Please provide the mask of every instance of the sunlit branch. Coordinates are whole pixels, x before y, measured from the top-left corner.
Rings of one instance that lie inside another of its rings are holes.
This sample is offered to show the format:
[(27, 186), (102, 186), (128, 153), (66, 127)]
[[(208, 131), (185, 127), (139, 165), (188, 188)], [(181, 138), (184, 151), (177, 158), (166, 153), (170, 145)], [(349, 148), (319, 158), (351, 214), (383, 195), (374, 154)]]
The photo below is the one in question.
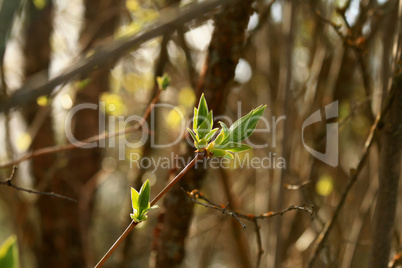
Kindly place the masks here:
[[(156, 204), (158, 200), (164, 196), (186, 173), (200, 160), (204, 157), (204, 154), (200, 153), (198, 153), (193, 159), (175, 178), (169, 182), (167, 186), (150, 202), (150, 206), (152, 206)], [(108, 260), (111, 255), (124, 240), (133, 229), (138, 223), (134, 221), (133, 220), (122, 234), (115, 242), (102, 258), (95, 267), (95, 268), (99, 268), (103, 266), (104, 263)]]

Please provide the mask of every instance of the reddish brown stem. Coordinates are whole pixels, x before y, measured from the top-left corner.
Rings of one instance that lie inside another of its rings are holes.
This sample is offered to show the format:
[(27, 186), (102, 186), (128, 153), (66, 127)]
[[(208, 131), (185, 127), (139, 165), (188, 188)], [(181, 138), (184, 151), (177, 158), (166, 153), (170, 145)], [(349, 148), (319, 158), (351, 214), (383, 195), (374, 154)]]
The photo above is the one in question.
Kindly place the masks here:
[[(161, 192), (159, 192), (157, 196), (151, 201), (150, 205), (152, 206), (156, 204), (158, 200), (164, 196), (186, 173), (194, 166), (196, 162), (200, 160), (204, 157), (204, 153), (198, 153), (188, 165), (171, 181), (168, 184)], [(103, 266), (103, 265), (122, 242), (134, 228), (138, 223), (139, 222), (135, 222), (133, 220), (122, 234), (111, 247), (98, 263), (95, 267), (95, 268), (99, 268)]]
[(196, 157), (194, 157), (192, 161), (175, 177), (172, 181), (170, 181), (166, 187), (152, 200), (150, 205), (152, 206), (156, 204), (156, 202), (168, 192), (184, 175), (194, 166), (197, 161), (202, 159), (204, 156), (204, 154), (202, 153), (198, 153)]

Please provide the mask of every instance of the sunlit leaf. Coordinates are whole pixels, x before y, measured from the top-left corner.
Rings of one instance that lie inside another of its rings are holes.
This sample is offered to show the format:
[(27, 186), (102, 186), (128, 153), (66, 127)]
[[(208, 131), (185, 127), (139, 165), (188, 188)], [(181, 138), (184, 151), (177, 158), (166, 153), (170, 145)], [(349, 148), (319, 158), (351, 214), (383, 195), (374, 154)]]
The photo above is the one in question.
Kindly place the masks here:
[(157, 77), (157, 82), (160, 90), (166, 90), (166, 89), (170, 84), (170, 79), (168, 75), (166, 74), (165, 74), (162, 76)]
[(224, 156), (224, 158), (230, 159), (234, 159), (233, 155), (229, 152), (227, 152)]
[(222, 129), (220, 133), (217, 137), (215, 141), (216, 146), (217, 145), (224, 144), (224, 141), (228, 139), (227, 138), (229, 135), (229, 130), (226, 125), (222, 122), (219, 122), (220, 126), (221, 124)]
[(239, 119), (229, 128), (230, 134), (229, 141), (232, 142), (240, 142), (244, 140), (248, 137), (254, 132), (255, 128), (263, 113), (266, 107), (267, 106), (260, 106), (255, 109), (251, 111), (246, 115)]
[(240, 143), (229, 143), (224, 147), (222, 149), (232, 152), (241, 152), (247, 150), (253, 149), (254, 148), (246, 144)]
[(199, 129), (202, 124), (206, 121), (208, 120), (208, 108), (206, 100), (204, 96), (204, 94), (202, 94), (202, 95), (199, 102), (197, 120), (197, 129)]
[(209, 142), (217, 131), (220, 129), (216, 128), (212, 130), (206, 135), (206, 136), (205, 138), (207, 142)]
[(17, 239), (15, 235), (11, 235), (0, 247), (0, 267), (3, 268), (18, 268), (19, 266), (19, 255), (18, 250)]
[(198, 129), (198, 109), (196, 108), (194, 108), (193, 124), (193, 129), (196, 134), (198, 134), (197, 127)]
[(142, 212), (146, 209), (150, 207), (149, 200), (150, 193), (150, 189), (149, 180), (146, 180), (143, 184), (140, 191), (139, 196), (138, 202), (139, 208), (139, 213), (142, 214)]
[(132, 206), (133, 210), (138, 210), (139, 206), (138, 202), (139, 198), (139, 193), (133, 188), (131, 188), (131, 194)]
[(194, 141), (198, 141), (198, 139), (195, 133), (189, 128), (187, 128), (187, 130), (190, 134), (192, 137)]
[(130, 216), (132, 220), (138, 223), (139, 222), (146, 220), (147, 218), (146, 214), (149, 210), (157, 208), (159, 206), (154, 206), (150, 207), (149, 196), (150, 198), (150, 186), (148, 178), (143, 184), (141, 188), (139, 193), (133, 188), (131, 188), (132, 198), (132, 202), (133, 212)]

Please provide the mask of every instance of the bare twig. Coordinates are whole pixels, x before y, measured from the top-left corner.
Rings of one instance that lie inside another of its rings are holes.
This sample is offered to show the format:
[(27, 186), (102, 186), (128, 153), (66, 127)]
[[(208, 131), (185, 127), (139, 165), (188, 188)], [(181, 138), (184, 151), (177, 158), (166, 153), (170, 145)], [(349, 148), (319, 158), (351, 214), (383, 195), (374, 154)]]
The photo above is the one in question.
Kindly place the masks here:
[[(198, 153), (188, 165), (171, 181), (168, 184), (150, 203), (151, 206), (155, 205), (158, 201), (161, 198), (184, 176), (196, 163), (204, 157), (204, 153)], [(103, 265), (122, 242), (138, 223), (139, 222), (132, 221), (126, 229), (122, 234), (115, 242), (102, 258), (97, 264), (94, 268), (99, 268), (103, 266)]]
[(66, 81), (70, 80), (79, 75), (89, 72), (98, 67), (108, 63), (111, 58), (117, 59), (124, 55), (137, 46), (147, 41), (180, 27), (185, 23), (199, 17), (221, 5), (238, 2), (240, 0), (213, 0), (203, 2), (199, 4), (192, 5), (188, 8), (181, 8), (179, 11), (171, 10), (161, 14), (161, 18), (157, 22), (135, 36), (125, 39), (119, 40), (100, 50), (92, 56), (79, 62), (60, 75), (48, 81), (42, 82), (40, 77), (34, 77), (32, 81), (26, 83), (23, 87), (19, 89), (12, 95), (4, 100), (0, 100), (0, 112), (6, 112), (15, 107), (24, 105), (31, 102), (44, 95), (50, 96), (56, 87)]
[(336, 221), (340, 211), (344, 204), (347, 196), (352, 187), (357, 180), (360, 173), (363, 168), (365, 163), (368, 156), (369, 150), (371, 146), (375, 140), (375, 133), (378, 128), (382, 127), (382, 119), (388, 110), (392, 101), (394, 93), (391, 91), (385, 103), (384, 108), (380, 115), (378, 115), (374, 123), (371, 128), (363, 150), (363, 154), (358, 164), (356, 169), (352, 169), (349, 181), (346, 186), (343, 192), (340, 200), (335, 210), (331, 219), (326, 223), (315, 242), (314, 241), (313, 252), (309, 261), (308, 267), (312, 267), (317, 257), (328, 237)]
[[(255, 220), (271, 218), (275, 216), (282, 215), (290, 211), (295, 210), (303, 211), (307, 212), (312, 215), (313, 215), (315, 211), (313, 206), (309, 207), (304, 205), (298, 206), (293, 205), (283, 210), (275, 212), (270, 211), (270, 212), (263, 213), (259, 215), (249, 214), (243, 214), (236, 211), (232, 211), (227, 209), (229, 204), (224, 205), (220, 205), (213, 202), (208, 199), (199, 191), (196, 189), (190, 192), (186, 192), (188, 196), (192, 201), (196, 203), (204, 206), (210, 208), (220, 211), (233, 217), (237, 220), (242, 224), (243, 228), (247, 226), (239, 219), (244, 219), (252, 221)], [(201, 202), (196, 199), (204, 200), (206, 202)]]
[(318, 12), (316, 12), (316, 17), (324, 23), (325, 23), (329, 25), (334, 29), (337, 34), (343, 41), (345, 46), (353, 48), (357, 50), (358, 51), (362, 52), (365, 50), (362, 46), (364, 39), (365, 38), (359, 37), (353, 40), (352, 36), (342, 33), (341, 28), (342, 26), (335, 23), (330, 20), (329, 20), (324, 17)]
[(284, 186), (283, 187), (288, 190), (299, 190), (304, 187), (312, 183), (314, 181), (309, 180), (304, 182), (303, 182), (300, 184), (284, 184)]
[[(224, 205), (215, 203), (206, 198), (203, 193), (195, 189), (190, 192), (188, 192), (183, 189), (182, 190), (186, 192), (191, 201), (197, 204), (220, 211), (224, 214), (229, 215), (234, 218), (242, 225), (245, 230), (246, 226), (241, 219), (245, 219), (253, 222), (254, 223), (257, 241), (257, 258), (256, 267), (258, 268), (260, 264), (261, 257), (263, 253), (260, 230), (257, 220), (271, 218), (278, 215), (283, 215), (283, 214), (293, 210), (305, 211), (312, 215), (314, 214), (314, 207), (312, 206), (308, 207), (304, 205), (298, 206), (293, 206), (293, 205), (288, 208), (281, 211), (275, 212), (269, 212), (258, 215), (248, 214), (244, 214), (234, 211), (228, 210), (229, 204)], [(206, 201), (202, 202), (197, 199)]]
[(335, 210), (332, 217), (325, 225), (320, 233), (320, 234), (314, 243), (313, 252), (310, 258), (309, 262), (308, 267), (312, 267), (317, 257), (329, 235), (329, 234), (332, 229), (342, 207), (350, 190), (356, 181), (366, 161), (368, 155), (369, 149), (374, 142), (374, 135), (376, 128), (377, 130), (379, 116), (377, 119), (371, 129), (368, 137), (363, 151), (363, 155), (356, 169), (351, 171), (351, 176), (347, 185)]
[(260, 226), (258, 224), (257, 219), (254, 218), (253, 222), (255, 226), (255, 230), (257, 243), (257, 257), (256, 268), (258, 268), (260, 265), (261, 258), (264, 252), (262, 249), (262, 244), (261, 237)]
[(0, 185), (5, 185), (9, 187), (11, 187), (19, 191), (22, 191), (33, 194), (44, 195), (62, 199), (73, 202), (77, 202), (77, 200), (69, 197), (58, 194), (52, 192), (48, 192), (38, 191), (33, 190), (20, 187), (12, 183), (12, 180), (16, 172), (17, 168), (18, 167), (14, 166), (11, 173), (9, 177), (6, 181), (0, 181)]
[(14, 166), (24, 161), (40, 156), (64, 151), (82, 147), (83, 146), (90, 143), (100, 141), (119, 136), (127, 134), (135, 131), (139, 129), (143, 126), (150, 114), (153, 108), (159, 99), (160, 94), (162, 90), (159, 90), (148, 106), (141, 119), (138, 123), (131, 127), (127, 129), (118, 132), (110, 133), (104, 133), (90, 137), (86, 139), (76, 143), (72, 143), (58, 146), (52, 146), (39, 149), (27, 154), (26, 154), (19, 158), (10, 162), (0, 165), (0, 169), (9, 167)]

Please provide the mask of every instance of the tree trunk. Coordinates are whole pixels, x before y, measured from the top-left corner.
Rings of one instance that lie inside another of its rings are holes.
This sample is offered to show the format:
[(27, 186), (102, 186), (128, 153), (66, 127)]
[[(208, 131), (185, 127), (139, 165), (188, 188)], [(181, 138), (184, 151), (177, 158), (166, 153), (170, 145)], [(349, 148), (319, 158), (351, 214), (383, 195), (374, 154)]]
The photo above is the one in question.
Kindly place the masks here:
[[(247, 0), (234, 5), (230, 5), (222, 7), (220, 12), (215, 18), (215, 27), (209, 47), (205, 68), (199, 83), (197, 91), (197, 100), (204, 92), (209, 105), (209, 108), (213, 110), (215, 116), (220, 115), (225, 111), (225, 103), (229, 88), (233, 80), (236, 68), (245, 40), (245, 33), (252, 10), (251, 6), (252, 2)], [(160, 268), (171, 267), (177, 267), (182, 263), (185, 253), (185, 239), (187, 236), (193, 213), (193, 204), (181, 190), (182, 187), (187, 190), (199, 188), (206, 173), (201, 164), (198, 169), (194, 169), (187, 173), (185, 177), (165, 196), (164, 205), (166, 213), (159, 219), (163, 224), (158, 237), (156, 263), (156, 267)], [(194, 148), (189, 148), (189, 154), (193, 157)], [(244, 267), (248, 267), (249, 261), (245, 261), (246, 263)]]
[[(54, 156), (50, 155), (38, 157), (32, 160), (32, 173), (36, 181), (36, 185), (44, 185), (44, 191), (54, 192), (79, 200), (78, 204), (59, 199), (49, 200), (49, 196), (40, 196), (37, 203), (40, 217), (40, 234), (41, 238), (36, 247), (35, 253), (39, 267), (83, 267), (92, 266), (91, 249), (88, 236), (88, 229), (91, 217), (91, 206), (85, 208), (84, 212), (79, 210), (81, 204), (79, 198), (82, 194), (82, 188), (101, 168), (102, 153), (100, 148), (93, 149), (75, 149), (63, 155)], [(49, 1), (44, 9), (39, 10), (28, 0), (30, 22), (27, 31), (24, 52), (26, 59), (25, 73), (26, 77), (48, 68), (50, 60), (50, 35), (52, 31), (52, 5)], [(85, 39), (84, 46), (89, 49), (95, 48), (99, 42), (113, 35), (118, 19), (120, 1), (111, 1), (86, 1), (85, 28), (82, 35)], [(77, 93), (75, 105), (83, 103), (91, 103), (98, 104), (100, 94), (108, 90), (109, 82), (109, 70), (106, 68), (92, 72), (88, 78), (90, 82), (86, 87)], [(75, 138), (79, 140), (98, 134), (98, 110), (84, 109), (73, 119), (72, 132)], [(42, 123), (31, 145), (33, 150), (48, 146), (54, 145), (55, 141), (49, 109), (45, 115)], [(45, 108), (33, 104), (23, 108), (27, 123), (31, 124), (35, 119)]]
[(379, 185), (376, 209), (374, 220), (373, 241), (372, 250), (371, 267), (387, 267), (388, 265), (391, 247), (394, 233), (396, 208), (398, 197), (398, 186), (400, 177), (402, 154), (402, 87), (402, 74), (399, 74), (394, 80), (392, 85), (391, 94), (392, 101), (390, 109), (384, 119), (383, 127), (380, 134), (381, 144), (379, 181)]

